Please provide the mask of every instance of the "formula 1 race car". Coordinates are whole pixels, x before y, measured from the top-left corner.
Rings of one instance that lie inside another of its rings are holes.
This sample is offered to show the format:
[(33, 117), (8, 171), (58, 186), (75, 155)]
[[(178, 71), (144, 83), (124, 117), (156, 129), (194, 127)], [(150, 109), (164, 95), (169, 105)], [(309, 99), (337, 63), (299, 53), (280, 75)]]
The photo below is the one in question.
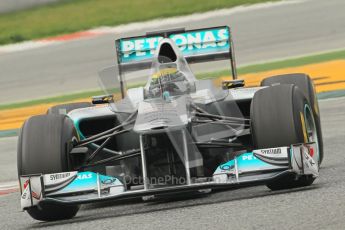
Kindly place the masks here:
[[(244, 81), (237, 78), (232, 38), (229, 26), (192, 30), (178, 29), (148, 33), (144, 36), (116, 39), (117, 64), (100, 72), (100, 82), (107, 94), (91, 98), (93, 103), (77, 103), (54, 106), (44, 115), (34, 116), (25, 121), (21, 130), (18, 143), (18, 171), (21, 193), (21, 207), (35, 219), (47, 221), (72, 218), (76, 215), (81, 204), (102, 201), (135, 198), (151, 199), (179, 194), (209, 191), (247, 185), (262, 184), (273, 190), (285, 189), (311, 185), (319, 173), (319, 169), (323, 156), (323, 148), (319, 109), (313, 84), (306, 74), (291, 74), (269, 77), (263, 80), (260, 87), (244, 88)], [(190, 69), (190, 64), (223, 60), (230, 60), (232, 79), (223, 81), (208, 79), (198, 80)], [(146, 85), (126, 90), (125, 73), (135, 73), (143, 70), (150, 70)], [(109, 80), (113, 80), (117, 86), (110, 85)]]

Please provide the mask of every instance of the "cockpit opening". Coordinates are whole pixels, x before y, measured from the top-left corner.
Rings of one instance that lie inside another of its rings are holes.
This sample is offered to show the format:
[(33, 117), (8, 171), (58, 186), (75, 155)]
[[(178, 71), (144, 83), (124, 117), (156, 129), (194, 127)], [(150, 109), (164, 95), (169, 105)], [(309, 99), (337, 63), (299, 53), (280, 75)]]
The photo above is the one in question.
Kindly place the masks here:
[(170, 44), (171, 43), (163, 43), (160, 48), (158, 56), (158, 59), (159, 63), (175, 62), (177, 59), (177, 58), (176, 54), (174, 50)]

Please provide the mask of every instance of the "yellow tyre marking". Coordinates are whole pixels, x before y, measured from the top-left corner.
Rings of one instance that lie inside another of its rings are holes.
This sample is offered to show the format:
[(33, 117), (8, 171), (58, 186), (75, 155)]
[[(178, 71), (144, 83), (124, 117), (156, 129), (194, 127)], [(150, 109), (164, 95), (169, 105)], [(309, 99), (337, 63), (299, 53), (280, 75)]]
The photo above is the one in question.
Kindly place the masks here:
[(302, 128), (304, 140), (304, 143), (307, 143), (308, 142), (307, 133), (306, 129), (304, 116), (302, 112), (300, 112), (300, 116), (301, 120)]

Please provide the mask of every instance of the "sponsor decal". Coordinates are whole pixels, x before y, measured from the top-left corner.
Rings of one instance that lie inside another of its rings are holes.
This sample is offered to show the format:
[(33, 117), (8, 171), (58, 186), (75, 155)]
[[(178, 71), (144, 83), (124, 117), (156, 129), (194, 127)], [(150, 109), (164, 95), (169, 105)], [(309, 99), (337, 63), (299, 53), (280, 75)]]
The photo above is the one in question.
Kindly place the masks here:
[(273, 148), (254, 150), (253, 152), (254, 156), (258, 158), (260, 160), (269, 164), (277, 166), (286, 167), (288, 166), (288, 148), (286, 147), (280, 147), (278, 148)]
[(229, 170), (234, 169), (234, 165), (231, 165), (225, 164), (218, 167), (223, 171), (231, 171)]
[(308, 146), (309, 150), (309, 155), (312, 157), (314, 157), (314, 148), (310, 146), (309, 148)]
[(50, 192), (54, 190), (57, 190), (69, 183), (77, 176), (77, 172), (73, 171), (75, 172), (65, 172), (61, 173), (47, 174), (43, 176), (43, 179), (45, 187), (45, 191), (49, 193)]
[(110, 185), (115, 183), (117, 179), (115, 178), (109, 178), (111, 177), (107, 178), (103, 180), (101, 180), (101, 184), (106, 185)]
[(262, 158), (262, 157), (272, 160), (287, 160), (288, 152), (288, 147), (280, 147), (278, 148), (273, 148), (254, 150), (253, 152), (255, 156), (260, 158), (261, 160)]
[[(229, 31), (227, 27), (222, 27), (224, 28), (219, 28), (204, 30), (185, 32), (187, 33), (173, 34), (168, 37), (172, 39), (179, 48), (184, 55), (191, 55), (203, 53), (212, 53), (222, 51), (228, 51), (230, 46), (229, 41)], [(142, 38), (120, 39), (120, 48), (121, 62), (139, 61), (142, 60), (152, 58), (157, 47), (159, 43), (163, 38), (158, 36), (156, 37)]]
[(243, 161), (249, 160), (249, 161), (258, 159), (253, 155), (243, 155), (242, 158)]
[(38, 195), (36, 192), (32, 191), (32, 197), (36, 199), (36, 200), (40, 200), (41, 198), (41, 191)]
[[(280, 165), (274, 165), (270, 163), (268, 163), (262, 160), (255, 156), (254, 157), (255, 152), (246, 152), (236, 157), (237, 161), (236, 160), (237, 164), (238, 174), (242, 174), (248, 172), (254, 172), (260, 170), (269, 170), (281, 168), (283, 167)], [(219, 166), (216, 170), (213, 175), (227, 174), (228, 175), (235, 174), (235, 160), (231, 160), (226, 163)], [(277, 153), (280, 151), (272, 151)]]
[(20, 180), (21, 187), (22, 191), (21, 198), (21, 207), (24, 208), (34, 206), (38, 204), (42, 199), (42, 191), (41, 180), (41, 176), (33, 176), (29, 177), (21, 177)]
[(68, 172), (66, 173), (52, 174), (50, 176), (50, 180), (55, 180), (62, 179), (66, 178), (70, 176), (70, 173)]
[(25, 200), (27, 197), (27, 193), (28, 193), (26, 189), (22, 194), (21, 198)]
[(305, 151), (304, 154), (304, 167), (307, 168), (311, 169), (315, 169), (316, 164), (313, 158)]
[(93, 179), (92, 178), (93, 174), (92, 173), (89, 173), (85, 174), (79, 174), (77, 178), (79, 180)]
[(271, 154), (281, 154), (282, 152), (281, 148), (273, 148), (269, 149), (265, 149), (259, 150), (261, 154), (266, 154), (264, 155)]
[(26, 180), (23, 185), (24, 191), (26, 189), (29, 184), (29, 180)]
[(293, 146), (292, 149), (292, 159), (291, 164), (292, 168), (297, 174), (301, 175), (312, 175), (316, 177), (318, 176), (319, 168), (317, 161), (317, 156), (314, 151), (313, 158), (310, 154), (310, 148), (314, 148), (315, 150), (315, 144), (311, 145), (301, 145)]
[(119, 180), (115, 177), (98, 174), (93, 172), (78, 172), (74, 180), (66, 186), (61, 189), (50, 194), (63, 194), (76, 192), (87, 191), (96, 191), (98, 190), (98, 186), (100, 186), (100, 189), (104, 189), (116, 186), (120, 186), (123, 191), (124, 187), (120, 180)]
[(23, 190), (21, 197), (21, 206), (22, 208), (27, 207), (29, 207), (33, 205), (33, 203), (31, 199), (30, 191), (29, 186), (25, 186), (27, 187)]
[(303, 174), (310, 175), (318, 176), (318, 173), (319, 169), (318, 165), (311, 155), (309, 155), (310, 149), (307, 147), (303, 147)]

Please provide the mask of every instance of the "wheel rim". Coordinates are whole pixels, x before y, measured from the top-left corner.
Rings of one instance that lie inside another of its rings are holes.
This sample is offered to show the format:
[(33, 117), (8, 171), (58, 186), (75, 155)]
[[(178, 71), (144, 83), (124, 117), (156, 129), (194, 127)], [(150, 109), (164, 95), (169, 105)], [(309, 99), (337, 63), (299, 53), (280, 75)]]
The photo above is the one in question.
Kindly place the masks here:
[(314, 142), (316, 145), (317, 158), (317, 162), (319, 162), (319, 148), (318, 137), (314, 117), (309, 105), (305, 105), (304, 114), (305, 124), (305, 128), (307, 136), (307, 141), (310, 142)]

